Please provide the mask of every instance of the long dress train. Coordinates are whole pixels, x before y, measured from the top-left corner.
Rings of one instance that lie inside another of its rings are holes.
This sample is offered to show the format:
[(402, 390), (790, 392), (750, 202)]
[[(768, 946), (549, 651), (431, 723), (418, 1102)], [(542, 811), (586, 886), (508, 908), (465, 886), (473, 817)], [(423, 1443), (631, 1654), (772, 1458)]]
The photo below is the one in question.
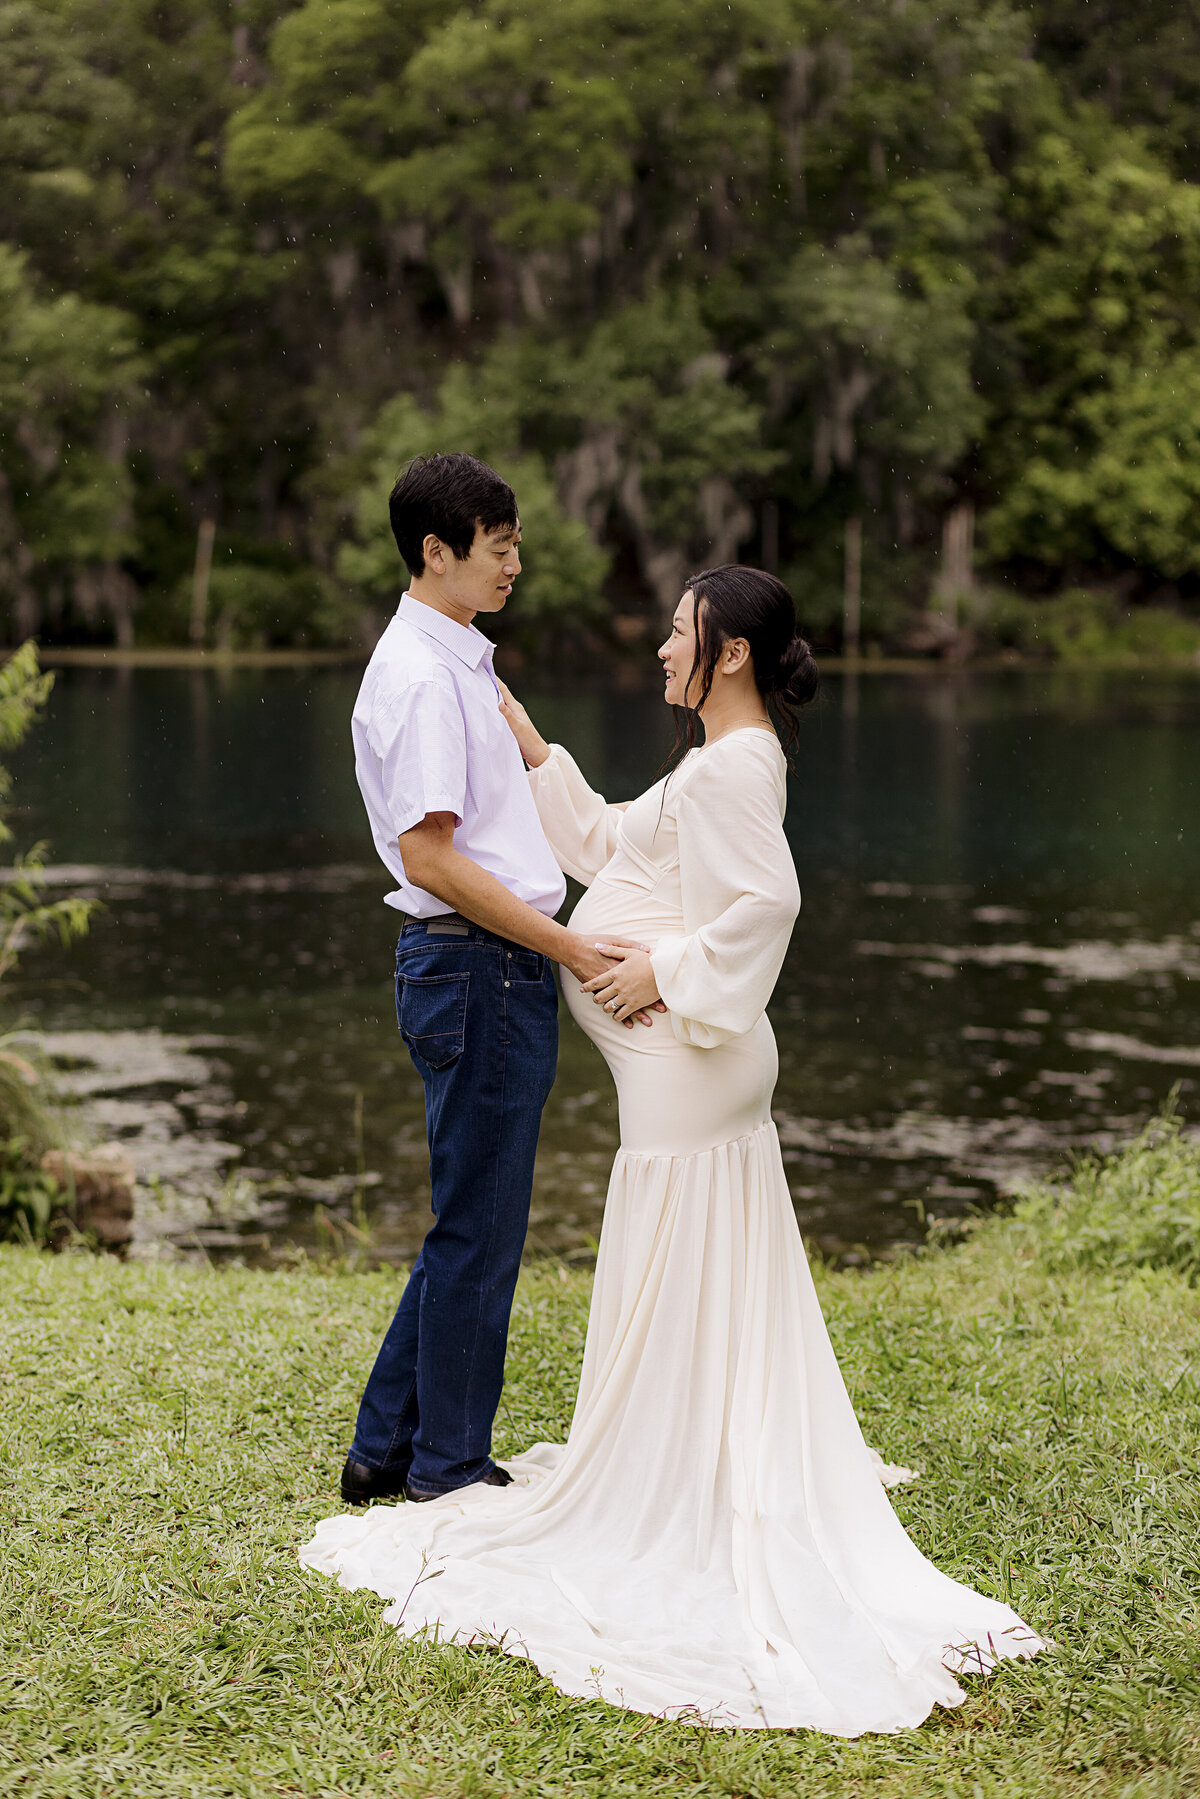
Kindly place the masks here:
[(701, 749), (627, 808), (604, 805), (560, 747), (531, 777), (543, 826), (563, 868), (590, 885), (571, 922), (579, 930), (649, 942), (667, 1014), (630, 1032), (599, 1009), (564, 970), (563, 989), (571, 1014), (602, 1051), (618, 1085), (621, 1139), (608, 1193), (578, 1398), (568, 1440), (507, 1459), (513, 1487), (472, 1486), (435, 1501), (325, 1519), (300, 1554), (304, 1564), (391, 1600), (384, 1616), (407, 1636), (436, 1627), (440, 1640), (492, 1644), (533, 1661), (563, 1692), (725, 1727), (810, 1727), (841, 1736), (900, 1730), (965, 1697), (954, 1675), (1043, 1647), (1012, 1609), (942, 1575), (910, 1542), (883, 1486), (906, 1471), (886, 1469), (865, 1445), (824, 1325), (795, 1219), (770, 1110), (778, 1059), (764, 1008), (780, 968), (800, 899), (783, 829), (784, 759), (772, 734), (745, 728)]

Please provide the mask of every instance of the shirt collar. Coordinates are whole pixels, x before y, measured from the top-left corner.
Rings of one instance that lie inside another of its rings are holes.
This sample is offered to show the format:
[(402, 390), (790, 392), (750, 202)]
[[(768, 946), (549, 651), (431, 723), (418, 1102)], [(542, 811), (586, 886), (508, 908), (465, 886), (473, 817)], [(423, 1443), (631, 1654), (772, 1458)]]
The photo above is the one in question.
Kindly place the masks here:
[(451, 618), (418, 600), (406, 591), (397, 610), (397, 617), (435, 640), (473, 670), (494, 651), (494, 645), (473, 625), (464, 627)]

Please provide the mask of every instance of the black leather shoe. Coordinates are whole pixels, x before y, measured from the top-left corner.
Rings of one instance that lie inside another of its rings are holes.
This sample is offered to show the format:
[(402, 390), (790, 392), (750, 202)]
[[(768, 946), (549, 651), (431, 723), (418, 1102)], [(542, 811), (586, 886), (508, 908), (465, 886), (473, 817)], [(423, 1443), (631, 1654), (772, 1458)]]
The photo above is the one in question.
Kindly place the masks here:
[[(477, 1481), (465, 1484), (485, 1484), (490, 1486), (503, 1488), (511, 1484), (513, 1478), (508, 1471), (495, 1465), (489, 1472)], [(445, 1496), (443, 1493), (422, 1493), (405, 1484), (405, 1499), (412, 1503), (421, 1503)], [(448, 1493), (462, 1489), (449, 1489)]]
[(341, 1475), (341, 1494), (344, 1502), (350, 1504), (365, 1504), (371, 1500), (405, 1496), (405, 1483), (406, 1469), (377, 1470), (348, 1457)]

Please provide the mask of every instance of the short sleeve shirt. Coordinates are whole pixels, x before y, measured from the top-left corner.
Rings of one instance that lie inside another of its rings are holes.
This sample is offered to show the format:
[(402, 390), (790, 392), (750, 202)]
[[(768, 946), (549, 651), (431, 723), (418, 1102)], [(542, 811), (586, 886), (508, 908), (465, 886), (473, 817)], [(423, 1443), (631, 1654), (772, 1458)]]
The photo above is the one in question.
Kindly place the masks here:
[(418, 918), (446, 912), (446, 903), (406, 880), (398, 838), (433, 811), (454, 814), (454, 847), (490, 873), (522, 901), (553, 917), (565, 897), (565, 883), (540, 826), (520, 751), (499, 710), (499, 692), (492, 666), (493, 644), (473, 626), (465, 627), (406, 593), (371, 657), (354, 707), (352, 729), (356, 769), (377, 852), (397, 884), (385, 903)]

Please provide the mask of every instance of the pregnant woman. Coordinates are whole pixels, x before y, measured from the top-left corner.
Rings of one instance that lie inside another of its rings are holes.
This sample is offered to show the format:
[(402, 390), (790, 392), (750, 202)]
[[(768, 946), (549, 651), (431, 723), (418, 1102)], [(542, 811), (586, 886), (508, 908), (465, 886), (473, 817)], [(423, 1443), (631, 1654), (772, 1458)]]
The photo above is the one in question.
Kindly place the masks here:
[[(526, 1655), (565, 1692), (724, 1727), (810, 1727), (841, 1736), (900, 1730), (965, 1697), (954, 1671), (979, 1671), (1042, 1646), (1011, 1609), (942, 1575), (908, 1539), (883, 1490), (907, 1471), (886, 1468), (864, 1443), (824, 1325), (795, 1220), (770, 1109), (778, 1062), (766, 1011), (800, 901), (784, 830), (785, 762), (770, 710), (789, 734), (817, 679), (785, 586), (762, 572), (727, 566), (692, 578), (661, 652), (667, 702), (683, 707), (692, 746), (672, 773), (627, 807), (605, 804), (562, 748), (547, 745), (507, 693), (503, 709), (526, 759), (542, 824), (561, 866), (589, 887), (570, 923), (602, 944), (615, 935), (650, 947), (617, 952), (612, 971), (581, 986), (563, 970), (566, 1005), (606, 1058), (618, 1088), (621, 1144), (610, 1181), (576, 1410), (566, 1446), (537, 1445), (511, 1461), (511, 1487), (469, 1486), (435, 1500), (324, 1520), (301, 1561), (392, 1600), (386, 1617), (408, 1636), (436, 1626), (440, 1637)], [(632, 1017), (663, 1001), (647, 1029)]]

